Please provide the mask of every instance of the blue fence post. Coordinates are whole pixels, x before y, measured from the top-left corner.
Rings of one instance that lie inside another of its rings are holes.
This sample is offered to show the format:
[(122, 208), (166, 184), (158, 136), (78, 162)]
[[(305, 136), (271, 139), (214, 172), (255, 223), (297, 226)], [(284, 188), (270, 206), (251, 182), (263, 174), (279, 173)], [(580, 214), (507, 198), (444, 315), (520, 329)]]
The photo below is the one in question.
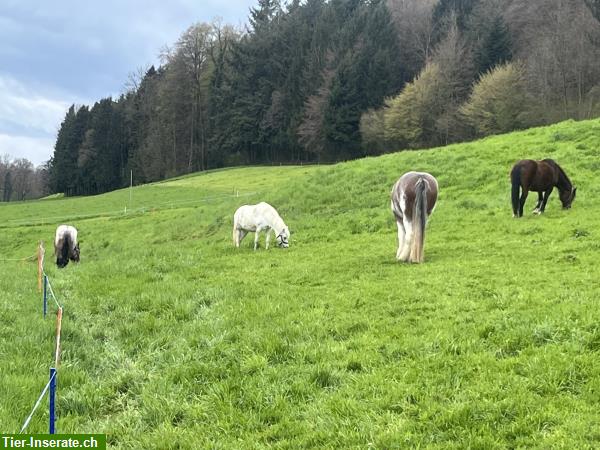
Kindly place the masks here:
[(50, 368), (50, 380), (49, 403), (49, 434), (55, 434), (55, 405), (56, 383), (56, 368)]
[(43, 280), (43, 316), (45, 319), (47, 312), (47, 277), (44, 273)]

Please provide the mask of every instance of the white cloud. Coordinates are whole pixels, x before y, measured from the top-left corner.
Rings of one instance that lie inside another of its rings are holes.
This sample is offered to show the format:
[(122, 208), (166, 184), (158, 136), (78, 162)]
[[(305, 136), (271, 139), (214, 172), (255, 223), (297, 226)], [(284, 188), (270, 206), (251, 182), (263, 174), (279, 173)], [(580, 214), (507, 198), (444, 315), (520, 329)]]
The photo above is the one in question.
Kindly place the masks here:
[(42, 164), (52, 156), (55, 138), (34, 138), (26, 136), (17, 136), (5, 134), (0, 134), (0, 155), (8, 154), (13, 158), (26, 158), (37, 166)]
[(25, 157), (38, 165), (51, 157), (57, 132), (69, 106), (74, 103), (92, 105), (95, 101), (121, 91), (130, 72), (158, 61), (158, 53), (163, 45), (172, 45), (186, 28), (198, 21), (208, 21), (218, 16), (223, 17), (224, 22), (236, 24), (245, 21), (249, 7), (256, 4), (259, 0), (233, 0), (226, 2), (219, 0), (176, 0), (169, 2), (158, 0), (106, 0), (102, 2), (83, 2), (79, 0), (59, 0), (52, 2), (40, 2), (36, 0), (0, 0), (0, 58), (2, 65), (0, 72), (0, 154), (9, 153), (14, 157)]
[(32, 88), (21, 83), (9, 77), (0, 74), (0, 125), (5, 129), (17, 126), (46, 134), (55, 134), (70, 104), (66, 101), (42, 95)]
[(24, 83), (4, 74), (0, 73), (0, 154), (8, 154), (15, 158), (27, 158), (36, 165), (40, 165), (51, 157), (57, 132), (69, 106), (73, 103), (84, 104), (77, 97), (71, 94), (59, 92), (51, 87)]

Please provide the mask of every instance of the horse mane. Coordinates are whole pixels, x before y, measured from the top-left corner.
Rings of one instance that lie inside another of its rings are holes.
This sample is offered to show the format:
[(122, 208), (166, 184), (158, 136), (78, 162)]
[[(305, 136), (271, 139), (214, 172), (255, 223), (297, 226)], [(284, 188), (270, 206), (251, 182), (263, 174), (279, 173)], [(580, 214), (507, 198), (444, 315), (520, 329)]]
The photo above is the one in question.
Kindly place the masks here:
[(280, 234), (284, 228), (288, 227), (287, 226), (281, 217), (278, 215), (275, 219), (273, 223), (273, 228), (276, 233), (276, 234)]
[(65, 234), (58, 242), (56, 246), (57, 265), (60, 267), (64, 267), (68, 264), (70, 251), (71, 238), (69, 234)]
[(550, 164), (558, 170), (559, 176), (558, 184), (559, 189), (567, 190), (570, 191), (573, 186), (569, 178), (565, 172), (560, 165), (551, 159), (545, 159), (544, 161)]

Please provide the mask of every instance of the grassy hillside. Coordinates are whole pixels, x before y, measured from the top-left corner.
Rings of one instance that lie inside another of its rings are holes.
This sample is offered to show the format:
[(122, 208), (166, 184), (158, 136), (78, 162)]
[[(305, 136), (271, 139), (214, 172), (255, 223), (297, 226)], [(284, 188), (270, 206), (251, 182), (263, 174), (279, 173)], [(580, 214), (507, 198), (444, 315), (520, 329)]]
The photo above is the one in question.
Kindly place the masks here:
[[(566, 123), (439, 149), (401, 153), (325, 167), (246, 168), (221, 171), (134, 188), (127, 215), (128, 190), (88, 198), (56, 199), (0, 206), (0, 259), (31, 255), (40, 238), (50, 243), (57, 223), (69, 222), (80, 228), (82, 262), (59, 271), (49, 260), (46, 269), (65, 308), (62, 363), (59, 382), (59, 432), (107, 432), (113, 448), (591, 448), (600, 446), (600, 359), (599, 256), (600, 242), (600, 121)], [(41, 318), (41, 300), (35, 289), (35, 263), (0, 260), (0, 431), (13, 432), (19, 429), (44, 384), (52, 356), (54, 320)], [(396, 228), (389, 206), (389, 190), (400, 174), (412, 169), (429, 171), (439, 179), (441, 198), (428, 226), (424, 265), (396, 264)], [(562, 211), (555, 191), (543, 217), (530, 215), (536, 201), (530, 197), (525, 218), (512, 219), (508, 173), (513, 162), (521, 158), (556, 158), (579, 189), (572, 210)], [(238, 205), (262, 200), (275, 204), (292, 231), (291, 248), (253, 251), (251, 235), (238, 250), (231, 243), (231, 216)], [(28, 430), (43, 433), (47, 422), (47, 411), (40, 411)]]

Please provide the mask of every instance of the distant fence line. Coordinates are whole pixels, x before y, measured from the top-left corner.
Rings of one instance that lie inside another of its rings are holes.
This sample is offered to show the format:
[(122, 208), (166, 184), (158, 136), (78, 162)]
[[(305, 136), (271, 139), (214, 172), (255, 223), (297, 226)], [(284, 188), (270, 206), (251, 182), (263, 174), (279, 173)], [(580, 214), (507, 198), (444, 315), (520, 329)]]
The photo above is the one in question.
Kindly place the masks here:
[[(261, 193), (259, 192), (240, 193), (238, 191), (231, 194), (227, 194), (202, 198), (195, 200), (186, 200), (157, 203), (153, 205), (140, 206), (129, 210), (125, 205), (124, 209), (84, 214), (78, 214), (58, 216), (52, 216), (28, 220), (18, 219), (8, 219), (4, 225), (0, 225), (0, 228), (4, 228), (16, 226), (27, 226), (42, 225), (72, 220), (78, 220), (105, 217), (112, 217), (125, 216), (129, 214), (133, 214), (144, 213), (148, 211), (172, 209), (181, 205), (200, 204), (214, 200), (229, 198), (247, 197)], [(28, 258), (34, 257), (34, 254)]]
[(37, 255), (37, 253), (35, 253), (31, 255), (26, 257), (20, 258), (0, 258), (0, 261), (5, 262), (17, 262), (22, 261), (33, 260)]

